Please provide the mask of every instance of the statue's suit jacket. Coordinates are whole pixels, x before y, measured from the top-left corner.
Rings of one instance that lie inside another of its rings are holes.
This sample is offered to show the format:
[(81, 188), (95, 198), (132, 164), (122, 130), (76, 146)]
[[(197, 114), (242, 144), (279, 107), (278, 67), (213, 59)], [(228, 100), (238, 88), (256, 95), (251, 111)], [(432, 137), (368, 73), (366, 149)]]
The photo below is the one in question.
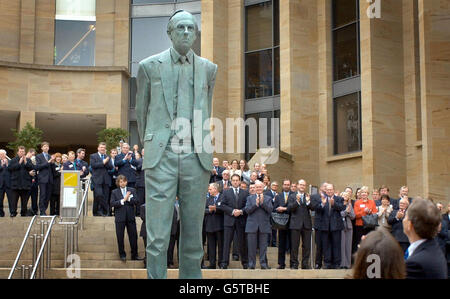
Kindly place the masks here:
[[(173, 101), (177, 87), (173, 81), (172, 57), (169, 49), (161, 53), (147, 58), (140, 62), (137, 78), (137, 87), (136, 112), (139, 135), (147, 153), (144, 160), (143, 169), (153, 168), (159, 163), (171, 135), (171, 126), (174, 116)], [(193, 117), (191, 130), (194, 142), (194, 150), (197, 154), (203, 168), (209, 171), (212, 167), (212, 151), (209, 121), (206, 125), (204, 121), (210, 118), (211, 113), (212, 97), (217, 69), (216, 65), (194, 53), (193, 57), (194, 81), (194, 111), (201, 111), (201, 116), (193, 112)]]

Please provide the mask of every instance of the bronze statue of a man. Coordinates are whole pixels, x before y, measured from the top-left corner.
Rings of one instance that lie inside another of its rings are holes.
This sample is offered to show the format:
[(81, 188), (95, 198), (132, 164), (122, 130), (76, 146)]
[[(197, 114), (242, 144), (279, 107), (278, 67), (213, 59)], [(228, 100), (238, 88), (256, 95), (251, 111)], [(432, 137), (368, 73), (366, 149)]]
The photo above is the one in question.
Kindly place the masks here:
[(188, 12), (181, 10), (174, 13), (168, 23), (167, 32), (172, 42), (172, 47), (163, 52), (140, 61), (137, 79), (137, 97), (136, 110), (139, 134), (145, 148), (144, 162), (146, 191), (147, 267), (148, 278), (167, 278), (167, 253), (176, 196), (179, 200), (180, 233), (179, 250), (179, 279), (201, 278), (201, 263), (203, 255), (202, 236), (202, 227), (208, 182), (212, 165), (212, 151), (209, 124), (212, 102), (212, 97), (218, 65), (196, 55), (191, 48), (198, 34), (198, 28), (195, 18)]

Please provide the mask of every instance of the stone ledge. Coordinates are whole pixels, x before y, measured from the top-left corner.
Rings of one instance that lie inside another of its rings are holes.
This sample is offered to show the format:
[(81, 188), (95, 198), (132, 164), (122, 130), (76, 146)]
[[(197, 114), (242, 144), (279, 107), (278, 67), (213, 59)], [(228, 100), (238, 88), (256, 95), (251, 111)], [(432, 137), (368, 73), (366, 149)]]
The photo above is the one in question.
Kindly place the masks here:
[(347, 154), (332, 156), (327, 158), (325, 162), (330, 163), (345, 160), (353, 159), (358, 158), (362, 158), (362, 152), (358, 152), (354, 153)]
[(65, 66), (47, 65), (31, 64), (8, 62), (4, 61), (0, 61), (0, 67), (14, 68), (34, 70), (51, 71), (62, 71), (85, 72), (120, 72), (124, 74), (128, 79), (131, 76), (127, 67), (109, 66)]

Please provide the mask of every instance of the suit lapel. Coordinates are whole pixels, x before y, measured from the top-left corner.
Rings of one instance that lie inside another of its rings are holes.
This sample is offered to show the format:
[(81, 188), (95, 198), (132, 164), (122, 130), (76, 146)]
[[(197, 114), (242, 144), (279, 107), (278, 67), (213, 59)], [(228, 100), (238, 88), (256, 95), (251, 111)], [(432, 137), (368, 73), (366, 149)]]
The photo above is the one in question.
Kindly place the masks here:
[(173, 69), (171, 61), (170, 49), (163, 53), (159, 59), (160, 63), (159, 72), (160, 70), (161, 81), (164, 95), (164, 99), (171, 119), (173, 119), (173, 96), (174, 88), (173, 73)]

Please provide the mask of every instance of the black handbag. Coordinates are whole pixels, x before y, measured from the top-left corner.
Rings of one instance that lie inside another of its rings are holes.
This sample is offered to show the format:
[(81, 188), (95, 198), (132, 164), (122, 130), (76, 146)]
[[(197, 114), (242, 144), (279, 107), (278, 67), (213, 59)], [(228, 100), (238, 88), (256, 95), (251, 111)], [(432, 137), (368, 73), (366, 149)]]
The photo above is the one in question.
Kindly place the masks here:
[(363, 227), (366, 229), (372, 229), (378, 226), (378, 215), (376, 214), (371, 214), (362, 217), (363, 223)]
[(270, 220), (273, 229), (279, 229), (284, 230), (288, 228), (289, 214), (283, 213), (273, 212), (272, 211)]

